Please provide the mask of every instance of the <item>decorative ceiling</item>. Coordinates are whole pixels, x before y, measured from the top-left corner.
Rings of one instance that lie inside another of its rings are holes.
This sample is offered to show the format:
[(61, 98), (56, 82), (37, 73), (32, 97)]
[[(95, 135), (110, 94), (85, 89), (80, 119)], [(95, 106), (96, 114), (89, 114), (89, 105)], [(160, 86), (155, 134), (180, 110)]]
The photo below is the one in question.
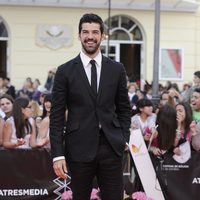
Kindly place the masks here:
[[(18, 6), (37, 6), (56, 7), (87, 8), (108, 8), (108, 0), (0, 0), (0, 7), (1, 5)], [(166, 11), (187, 12), (196, 12), (199, 8), (200, 4), (200, 0), (160, 0), (161, 4), (161, 10)], [(111, 9), (124, 9), (143, 10), (154, 10), (155, 4), (155, 0), (111, 0)]]

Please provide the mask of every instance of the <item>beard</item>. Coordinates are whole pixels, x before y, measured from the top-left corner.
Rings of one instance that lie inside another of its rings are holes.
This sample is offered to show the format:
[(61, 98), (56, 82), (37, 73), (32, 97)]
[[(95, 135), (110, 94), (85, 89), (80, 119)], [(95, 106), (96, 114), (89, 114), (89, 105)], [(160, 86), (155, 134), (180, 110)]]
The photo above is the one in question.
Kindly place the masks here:
[[(96, 41), (98, 40), (90, 39), (86, 39), (88, 40), (84, 40), (82, 43), (82, 47), (84, 50), (88, 55), (92, 55), (96, 53), (99, 49), (101, 42)], [(87, 44), (87, 42), (92, 42), (95, 44)]]

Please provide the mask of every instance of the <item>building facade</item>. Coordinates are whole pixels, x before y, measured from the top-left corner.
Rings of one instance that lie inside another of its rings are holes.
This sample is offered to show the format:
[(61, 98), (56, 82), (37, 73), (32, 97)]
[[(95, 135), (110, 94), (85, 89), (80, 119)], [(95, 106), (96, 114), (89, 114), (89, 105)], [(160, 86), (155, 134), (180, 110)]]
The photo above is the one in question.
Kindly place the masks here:
[[(101, 16), (105, 23), (105, 28), (108, 28), (108, 2), (105, 0), (100, 0), (99, 3), (91, 0), (79, 1), (59, 1), (29, 0), (25, 1), (13, 0), (0, 0), (0, 76), (9, 76), (13, 85), (18, 89), (22, 86), (26, 77), (37, 78), (44, 84), (48, 71), (71, 59), (80, 52), (80, 43), (78, 39), (78, 25), (80, 17), (85, 13), (90, 12), (94, 12)], [(146, 80), (151, 84), (153, 77), (154, 35), (155, 15), (154, 8), (155, 2), (152, 0), (125, 0), (123, 1), (113, 0), (111, 5), (110, 16), (110, 39), (108, 43), (106, 36), (101, 47), (103, 53), (124, 64), (128, 75), (131, 81), (141, 80), (142, 84)], [(200, 70), (200, 12), (199, 1), (195, 1), (161, 0), (160, 27), (160, 56), (159, 81), (163, 84), (168, 80), (176, 82), (181, 86), (184, 83), (192, 81), (194, 71)]]

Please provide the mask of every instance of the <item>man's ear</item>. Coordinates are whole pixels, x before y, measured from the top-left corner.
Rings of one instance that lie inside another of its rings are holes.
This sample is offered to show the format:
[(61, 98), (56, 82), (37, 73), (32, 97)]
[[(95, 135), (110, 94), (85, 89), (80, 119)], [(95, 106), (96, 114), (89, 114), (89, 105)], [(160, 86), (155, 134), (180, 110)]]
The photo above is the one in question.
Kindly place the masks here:
[(80, 37), (80, 33), (78, 33), (78, 37), (79, 41), (81, 40)]
[(104, 40), (106, 40), (106, 34), (104, 32), (102, 35), (101, 42)]

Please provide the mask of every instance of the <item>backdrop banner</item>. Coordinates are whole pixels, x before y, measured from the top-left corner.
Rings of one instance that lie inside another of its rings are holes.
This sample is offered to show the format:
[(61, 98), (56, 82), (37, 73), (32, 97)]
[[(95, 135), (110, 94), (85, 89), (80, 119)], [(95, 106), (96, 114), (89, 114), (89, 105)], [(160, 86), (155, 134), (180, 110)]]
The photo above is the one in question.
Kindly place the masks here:
[[(60, 200), (63, 192), (69, 189), (70, 180), (65, 182), (61, 179), (57, 178), (54, 173), (52, 167), (52, 161), (50, 153), (48, 149), (6, 150), (1, 149), (0, 152), (0, 200)], [(185, 163), (179, 163), (173, 159), (173, 155), (169, 154), (165, 154), (163, 157), (157, 158), (151, 155), (151, 159), (154, 166), (155, 171), (157, 175), (155, 180), (153, 180), (153, 186), (157, 190), (159, 190), (156, 179), (158, 179), (161, 186), (161, 188), (166, 200), (200, 200), (199, 190), (200, 192), (200, 152), (192, 152), (191, 158)], [(129, 188), (134, 186), (127, 177), (128, 173), (125, 173), (125, 187)], [(135, 191), (134, 187), (133, 191)]]
[[(152, 155), (151, 154), (152, 161), (156, 171), (157, 177), (161, 186), (164, 195), (166, 200), (200, 200), (200, 166), (200, 152), (195, 152), (191, 151), (191, 157), (187, 162), (183, 163), (178, 163), (178, 162), (174, 160), (173, 155), (168, 153), (163, 155), (162, 157), (158, 157), (156, 158)], [(157, 188), (156, 184), (155, 183), (155, 188)]]
[(52, 166), (52, 161), (49, 150), (45, 149), (24, 149), (22, 150), (0, 150), (0, 200), (35, 200), (46, 200), (61, 199), (60, 197), (64, 190), (68, 185), (68, 183), (62, 180), (57, 178), (54, 174)]

